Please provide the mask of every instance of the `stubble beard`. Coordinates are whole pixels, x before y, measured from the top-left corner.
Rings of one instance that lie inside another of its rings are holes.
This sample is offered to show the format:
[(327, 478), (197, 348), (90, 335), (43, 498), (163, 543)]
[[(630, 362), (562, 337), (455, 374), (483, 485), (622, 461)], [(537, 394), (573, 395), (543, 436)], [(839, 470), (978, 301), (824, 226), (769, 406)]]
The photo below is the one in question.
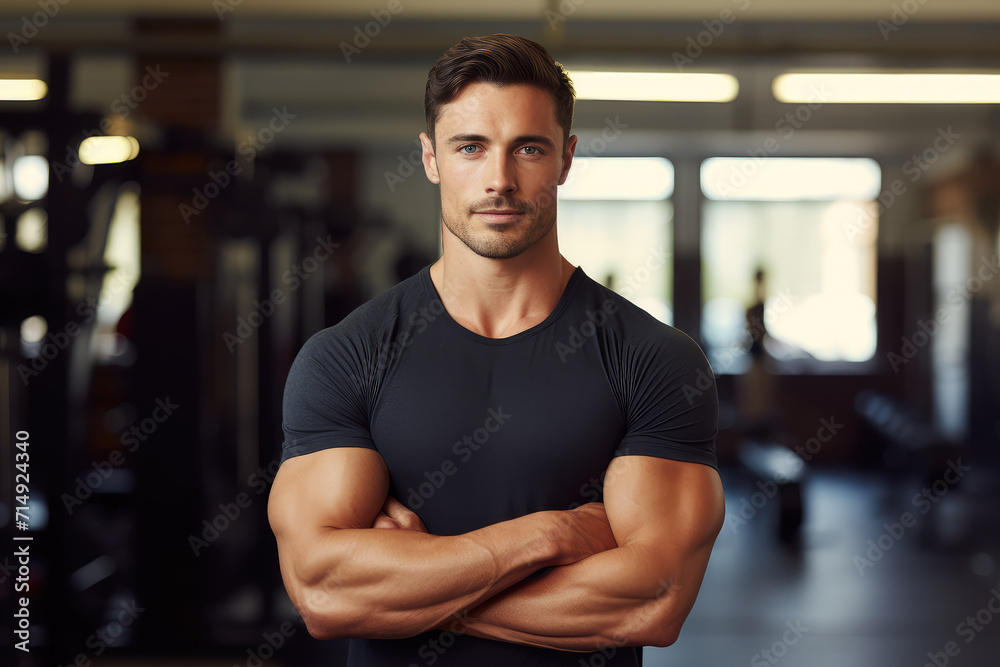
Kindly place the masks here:
[[(447, 229), (477, 255), (490, 259), (510, 259), (520, 255), (550, 232), (555, 224), (556, 216), (556, 207), (538, 207), (503, 197), (496, 197), (473, 203), (463, 214), (448, 213), (442, 206), (442, 220)], [(521, 221), (512, 225), (486, 225), (480, 230), (472, 230), (470, 223), (473, 219), (474, 212), (490, 208), (503, 209), (514, 209), (522, 212), (526, 215)]]

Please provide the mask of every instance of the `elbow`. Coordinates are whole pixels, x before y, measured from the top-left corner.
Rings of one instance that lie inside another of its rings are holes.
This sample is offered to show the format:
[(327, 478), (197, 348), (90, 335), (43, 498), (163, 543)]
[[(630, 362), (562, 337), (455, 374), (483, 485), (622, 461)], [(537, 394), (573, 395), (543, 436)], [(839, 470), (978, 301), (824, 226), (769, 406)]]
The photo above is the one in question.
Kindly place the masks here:
[(339, 637), (329, 626), (314, 621), (306, 621), (305, 623), (308, 634), (313, 638), (319, 640), (329, 640)]
[(316, 639), (325, 640), (355, 636), (352, 633), (361, 616), (352, 612), (338, 596), (334, 596), (325, 591), (307, 588), (300, 591), (293, 603), (301, 616), (309, 635)]
[(353, 603), (343, 597), (319, 593), (311, 595), (306, 594), (301, 603), (296, 605), (309, 635), (316, 639), (323, 640), (343, 638), (371, 638), (396, 639), (414, 636), (434, 628), (421, 625), (413, 619), (402, 617), (398, 614), (374, 604), (363, 604)]
[(299, 606), (299, 611), (304, 622), (308, 634), (315, 639), (322, 640), (327, 640), (346, 636), (337, 631), (344, 625), (327, 610), (312, 608), (306, 605)]
[(668, 623), (657, 627), (647, 629), (646, 636), (647, 641), (643, 645), (653, 646), (662, 648), (670, 646), (676, 642), (680, 633), (680, 624), (674, 624)]
[(322, 640), (357, 637), (365, 637), (371, 635), (371, 628), (365, 625), (371, 616), (362, 614), (352, 614), (341, 612), (334, 612), (327, 609), (318, 610), (299, 609), (308, 634), (315, 639)]
[(633, 627), (631, 631), (620, 634), (618, 638), (623, 645), (641, 646), (666, 647), (670, 646), (676, 642), (679, 636), (681, 627), (680, 623), (665, 622), (647, 625), (643, 627)]
[(628, 645), (643, 646), (668, 647), (676, 642), (681, 631), (686, 615), (680, 615), (669, 609), (663, 609), (653, 613), (644, 613), (631, 615), (629, 626), (624, 629), (619, 635), (627, 638)]

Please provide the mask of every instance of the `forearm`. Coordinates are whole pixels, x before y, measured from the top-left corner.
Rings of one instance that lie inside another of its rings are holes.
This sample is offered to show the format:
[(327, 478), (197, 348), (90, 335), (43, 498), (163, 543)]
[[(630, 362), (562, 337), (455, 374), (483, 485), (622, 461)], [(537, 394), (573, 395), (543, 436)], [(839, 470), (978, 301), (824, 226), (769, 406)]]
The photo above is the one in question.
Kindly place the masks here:
[(724, 519), (724, 498), (718, 472), (706, 466), (639, 456), (615, 458), (608, 470), (604, 492), (608, 518), (619, 547), (610, 549), (511, 588), (470, 611), (465, 622), (467, 634), (564, 650), (586, 651), (603, 650), (610, 646), (667, 646), (675, 641), (686, 617), (695, 603), (716, 537)]
[[(521, 583), (486, 601), (462, 617), (461, 631), (475, 636), (571, 651), (593, 651), (622, 646), (667, 645), (673, 642), (694, 600), (692, 591), (684, 591), (680, 581), (685, 579), (680, 566), (672, 567), (652, 559), (642, 547), (624, 547), (603, 552), (568, 566), (556, 568), (543, 577)], [(696, 594), (700, 577), (694, 585)]]
[(542, 567), (566, 562), (567, 555), (552, 535), (560, 530), (556, 514), (543, 512), (500, 523), (461, 536), (437, 536), (410, 530), (330, 529), (323, 535), (297, 573), (291, 573), (293, 600), (306, 619), (311, 633), (324, 637), (348, 636), (390, 638), (411, 636), (436, 626), (459, 610), (474, 606)]

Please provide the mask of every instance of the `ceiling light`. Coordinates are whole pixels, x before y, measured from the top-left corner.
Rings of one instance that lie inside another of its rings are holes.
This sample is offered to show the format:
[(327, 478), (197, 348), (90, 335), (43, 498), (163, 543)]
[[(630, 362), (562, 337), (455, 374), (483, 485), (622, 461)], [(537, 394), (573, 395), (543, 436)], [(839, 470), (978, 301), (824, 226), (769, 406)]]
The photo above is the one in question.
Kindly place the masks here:
[(79, 150), (80, 161), (88, 165), (118, 163), (133, 159), (139, 154), (139, 145), (136, 139), (132, 137), (114, 136), (95, 136), (84, 139), (81, 143)]
[(720, 73), (615, 72), (575, 71), (570, 73), (578, 99), (632, 101), (711, 102), (729, 102), (736, 98), (739, 88), (738, 81), (733, 75)]
[(43, 99), (47, 93), (47, 87), (44, 81), (36, 79), (0, 79), (0, 101), (31, 101)]
[(831, 72), (827, 73), (786, 73), (775, 78), (772, 85), (773, 94), (779, 101), (789, 103), (815, 102), (901, 104), (971, 104), (1000, 103), (1000, 74), (892, 73), (858, 73)]

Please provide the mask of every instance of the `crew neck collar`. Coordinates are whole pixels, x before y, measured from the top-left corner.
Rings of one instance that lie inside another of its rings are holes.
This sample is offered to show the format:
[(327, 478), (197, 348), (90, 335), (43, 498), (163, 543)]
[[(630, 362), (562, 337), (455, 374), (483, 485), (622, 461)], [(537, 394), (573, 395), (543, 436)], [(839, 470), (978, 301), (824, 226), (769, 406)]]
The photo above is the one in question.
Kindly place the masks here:
[[(490, 345), (503, 345), (513, 343), (536, 335), (553, 324), (561, 315), (568, 305), (578, 285), (585, 275), (582, 267), (576, 266), (554, 308), (544, 320), (525, 330), (504, 338), (492, 338), (484, 336), (468, 329), (457, 322), (445, 308), (442, 318), (449, 326), (465, 337), (480, 343)], [(443, 302), (430, 276), (430, 264), (419, 273), (429, 299), (439, 301), (443, 307)]]

